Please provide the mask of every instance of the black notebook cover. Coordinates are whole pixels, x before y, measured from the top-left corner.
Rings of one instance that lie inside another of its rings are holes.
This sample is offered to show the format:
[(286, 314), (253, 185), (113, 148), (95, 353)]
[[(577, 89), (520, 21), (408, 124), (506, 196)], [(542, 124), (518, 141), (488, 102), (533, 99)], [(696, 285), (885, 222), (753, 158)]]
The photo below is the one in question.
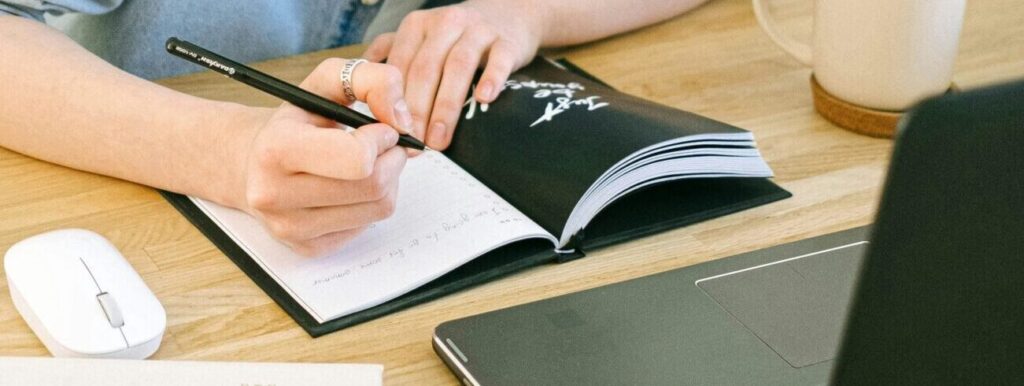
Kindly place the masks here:
[[(588, 224), (584, 235), (580, 235), (576, 253), (571, 255), (559, 255), (553, 251), (550, 241), (541, 239), (528, 240), (511, 244), (492, 251), (404, 295), (374, 307), (322, 323), (318, 322), (265, 271), (187, 197), (174, 193), (161, 191), (162, 195), (173, 205), (297, 322), (311, 336), (316, 337), (389, 314), (530, 267), (546, 263), (562, 262), (582, 257), (593, 249), (710, 219), (786, 198), (792, 195), (769, 180), (761, 178), (713, 178), (684, 180), (664, 183), (633, 192), (610, 205)], [(569, 69), (595, 82), (599, 81), (567, 62), (560, 62)]]
[[(640, 165), (643, 159), (655, 159), (668, 155), (672, 157), (651, 164), (650, 171), (669, 161), (686, 160), (695, 163), (702, 162), (702, 158), (683, 155), (681, 147), (693, 152), (709, 148), (749, 148), (749, 132), (721, 122), (638, 98), (612, 89), (606, 85), (572, 73), (542, 57), (509, 77), (501, 97), (484, 109), (472, 103), (466, 108), (455, 136), (445, 154), (462, 168), (556, 237), (575, 235), (575, 229), (566, 229), (571, 216), (578, 210), (576, 223), (585, 218), (580, 201), (588, 190), (595, 198), (594, 184), (618, 165)], [(681, 138), (698, 138), (703, 136), (716, 138), (714, 146), (697, 141), (671, 148), (664, 145)], [(660, 169), (659, 178), (688, 175), (680, 169)], [(734, 170), (732, 164), (721, 162), (722, 170)], [(597, 204), (605, 200), (591, 199), (590, 204)], [(745, 157), (720, 157), (738, 159)]]

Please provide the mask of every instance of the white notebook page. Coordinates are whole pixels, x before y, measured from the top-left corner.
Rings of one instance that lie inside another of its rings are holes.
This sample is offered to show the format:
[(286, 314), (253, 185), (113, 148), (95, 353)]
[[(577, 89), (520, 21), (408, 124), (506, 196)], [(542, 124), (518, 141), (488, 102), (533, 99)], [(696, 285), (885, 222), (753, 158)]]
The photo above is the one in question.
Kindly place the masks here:
[(242, 212), (196, 198), (191, 199), (308, 311), (320, 323), (383, 303), (412, 290), (499, 246), (531, 237), (541, 237), (556, 242), (553, 236), (444, 156), (436, 152), (427, 152), (409, 160), (401, 177), (396, 212), (390, 219), (377, 223), (338, 252), (325, 257), (311, 258), (300, 256), (273, 238), (257, 220)]

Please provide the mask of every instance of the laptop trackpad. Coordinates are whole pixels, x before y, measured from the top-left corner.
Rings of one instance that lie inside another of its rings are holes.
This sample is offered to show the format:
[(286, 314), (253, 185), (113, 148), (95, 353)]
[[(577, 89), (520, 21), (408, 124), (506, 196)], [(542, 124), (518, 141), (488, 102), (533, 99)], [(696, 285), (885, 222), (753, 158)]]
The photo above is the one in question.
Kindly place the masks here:
[(743, 270), (698, 281), (697, 285), (771, 348), (793, 367), (798, 368), (833, 359), (838, 348), (852, 289), (867, 243), (863, 242), (790, 259), (748, 270)]

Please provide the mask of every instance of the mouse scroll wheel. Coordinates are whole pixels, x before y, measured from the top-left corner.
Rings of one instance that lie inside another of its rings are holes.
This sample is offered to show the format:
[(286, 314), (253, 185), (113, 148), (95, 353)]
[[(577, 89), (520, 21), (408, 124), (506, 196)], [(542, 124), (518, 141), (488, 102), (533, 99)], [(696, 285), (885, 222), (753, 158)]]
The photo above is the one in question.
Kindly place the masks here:
[(124, 324), (123, 316), (119, 307), (112, 295), (106, 292), (102, 292), (96, 296), (99, 303), (104, 311), (111, 326), (115, 328), (121, 328)]

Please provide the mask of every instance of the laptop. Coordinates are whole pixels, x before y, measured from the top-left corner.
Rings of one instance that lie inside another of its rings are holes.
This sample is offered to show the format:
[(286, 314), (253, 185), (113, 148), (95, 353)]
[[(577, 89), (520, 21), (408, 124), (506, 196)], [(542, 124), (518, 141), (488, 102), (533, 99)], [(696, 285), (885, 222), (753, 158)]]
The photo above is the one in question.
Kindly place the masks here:
[(475, 385), (610, 384), (676, 385), (691, 384), (940, 384), (1015, 383), (1024, 380), (1024, 182), (1024, 81), (931, 99), (917, 106), (901, 123), (880, 207), (873, 228), (857, 228), (444, 323), (436, 328), (433, 343), (436, 353), (464, 383)]

